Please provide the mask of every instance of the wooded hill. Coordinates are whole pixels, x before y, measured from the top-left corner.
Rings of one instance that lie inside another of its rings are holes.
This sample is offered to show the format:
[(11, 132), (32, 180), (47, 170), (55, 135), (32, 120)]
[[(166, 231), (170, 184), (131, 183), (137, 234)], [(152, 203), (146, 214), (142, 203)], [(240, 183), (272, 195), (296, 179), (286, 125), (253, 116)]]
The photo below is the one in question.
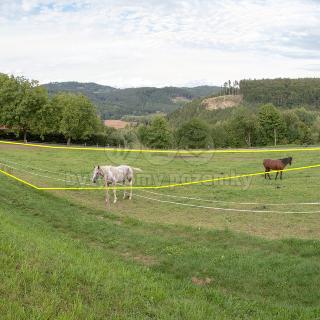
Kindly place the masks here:
[(233, 111), (239, 106), (232, 106), (228, 108), (217, 108), (212, 110), (207, 108), (205, 101), (207, 98), (200, 98), (196, 99), (168, 115), (168, 119), (172, 125), (180, 125), (193, 119), (193, 118), (197, 118), (211, 125), (215, 124), (216, 122), (224, 120), (229, 118)]
[(271, 103), (278, 107), (289, 108), (300, 106), (307, 106), (316, 109), (320, 109), (320, 78), (308, 78), (294, 79), (281, 78), (277, 79), (247, 80), (240, 80), (240, 92), (247, 103), (253, 103), (258, 104)]
[(53, 95), (59, 92), (73, 92), (82, 93), (88, 97), (97, 107), (103, 119), (116, 119), (126, 115), (145, 115), (158, 112), (162, 112), (169, 113), (177, 109), (191, 100), (217, 93), (221, 88), (213, 86), (200, 86), (192, 88), (182, 87), (166, 87), (162, 88), (148, 87), (119, 89), (94, 83), (64, 82), (55, 82), (43, 85), (48, 89), (49, 95)]
[[(277, 79), (247, 80), (240, 80), (240, 94), (242, 98), (238, 106), (243, 105), (255, 111), (259, 105), (271, 103), (282, 110), (303, 107), (308, 110), (320, 111), (320, 78), (285, 79)], [(218, 121), (228, 119), (237, 106), (231, 103), (234, 99), (230, 95), (225, 97), (225, 104), (230, 100), (230, 108), (215, 108), (211, 110), (206, 107), (206, 98), (197, 99), (176, 110), (169, 115), (169, 119), (171, 123), (180, 124), (189, 121), (193, 118), (198, 118), (210, 124), (214, 124)]]

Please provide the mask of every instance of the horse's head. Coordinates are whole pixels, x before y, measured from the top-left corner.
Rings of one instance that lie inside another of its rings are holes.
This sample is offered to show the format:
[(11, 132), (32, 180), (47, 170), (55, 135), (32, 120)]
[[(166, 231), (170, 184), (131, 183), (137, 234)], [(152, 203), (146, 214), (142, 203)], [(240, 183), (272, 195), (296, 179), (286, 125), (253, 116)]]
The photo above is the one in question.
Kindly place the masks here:
[(95, 166), (94, 169), (92, 179), (92, 183), (96, 183), (99, 177), (99, 176), (103, 176), (103, 173), (101, 167), (98, 165), (99, 166)]
[(288, 162), (291, 166), (293, 158), (291, 157), (288, 158)]

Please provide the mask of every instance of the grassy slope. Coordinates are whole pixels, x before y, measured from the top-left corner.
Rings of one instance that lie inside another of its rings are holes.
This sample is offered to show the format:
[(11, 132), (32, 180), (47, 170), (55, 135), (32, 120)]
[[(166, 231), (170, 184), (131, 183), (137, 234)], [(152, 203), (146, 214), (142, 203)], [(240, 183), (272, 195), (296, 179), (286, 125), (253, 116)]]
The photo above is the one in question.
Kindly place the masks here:
[[(294, 240), (268, 241), (224, 231), (201, 231), (190, 228), (140, 222), (133, 218), (122, 218), (112, 213), (80, 206), (51, 194), (30, 189), (1, 176), (0, 180), (1, 190), (0, 218), (1, 228), (1, 264), (0, 305), (2, 318), (28, 319), (33, 318), (96, 319), (100, 318), (129, 319), (153, 318), (170, 319), (232, 319), (236, 318), (283, 319), (303, 318), (312, 319), (320, 316), (319, 296), (319, 242)], [(209, 277), (213, 281), (205, 287), (193, 285), (190, 279), (195, 276), (201, 278)]]

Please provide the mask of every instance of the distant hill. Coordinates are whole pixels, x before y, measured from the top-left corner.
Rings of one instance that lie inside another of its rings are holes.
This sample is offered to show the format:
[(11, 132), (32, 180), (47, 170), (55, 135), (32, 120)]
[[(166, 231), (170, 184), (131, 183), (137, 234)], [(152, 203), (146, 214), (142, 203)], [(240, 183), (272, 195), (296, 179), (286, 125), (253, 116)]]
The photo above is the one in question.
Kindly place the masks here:
[(242, 104), (243, 100), (241, 95), (224, 95), (226, 96), (209, 97), (196, 99), (182, 107), (169, 114), (169, 121), (174, 125), (180, 125), (185, 122), (189, 121), (193, 118), (198, 118), (208, 123), (213, 124), (220, 120), (224, 120), (227, 119), (235, 108)]
[(305, 106), (311, 109), (320, 110), (320, 78), (301, 78), (297, 79), (281, 78), (277, 79), (246, 80), (240, 80), (240, 91), (244, 99), (247, 103), (256, 104), (272, 103), (281, 108), (291, 108), (299, 106)]
[(80, 92), (87, 96), (96, 106), (104, 119), (117, 119), (127, 115), (145, 115), (158, 112), (169, 113), (177, 109), (191, 100), (212, 95), (219, 91), (221, 87), (213, 86), (200, 86), (191, 88), (185, 87), (166, 87), (162, 88), (148, 87), (119, 89), (94, 83), (64, 82), (56, 82), (43, 85), (48, 89), (49, 94), (52, 95), (62, 91), (65, 92)]
[(307, 78), (295, 79), (279, 78), (277, 79), (245, 80), (240, 80), (240, 94), (236, 95), (225, 95), (219, 96), (219, 93), (205, 98), (200, 98), (186, 104), (180, 108), (169, 114), (169, 120), (174, 126), (179, 125), (194, 118), (198, 118), (203, 120), (208, 123), (213, 124), (221, 120), (226, 120), (237, 106), (244, 105), (251, 108), (253, 112), (257, 112), (258, 106), (264, 104), (271, 103), (282, 109), (288, 109), (300, 107), (316, 111), (320, 111), (320, 78)]

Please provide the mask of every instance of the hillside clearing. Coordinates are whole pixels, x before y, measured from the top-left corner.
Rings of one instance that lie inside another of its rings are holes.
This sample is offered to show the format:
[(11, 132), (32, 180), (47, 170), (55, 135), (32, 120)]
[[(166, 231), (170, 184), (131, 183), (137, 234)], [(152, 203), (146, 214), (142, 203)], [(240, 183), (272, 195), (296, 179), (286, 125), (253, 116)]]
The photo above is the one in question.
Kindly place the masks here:
[(242, 95), (223, 95), (225, 96), (212, 97), (203, 99), (202, 103), (200, 104), (203, 106), (208, 110), (224, 109), (238, 106), (242, 103), (243, 99)]

